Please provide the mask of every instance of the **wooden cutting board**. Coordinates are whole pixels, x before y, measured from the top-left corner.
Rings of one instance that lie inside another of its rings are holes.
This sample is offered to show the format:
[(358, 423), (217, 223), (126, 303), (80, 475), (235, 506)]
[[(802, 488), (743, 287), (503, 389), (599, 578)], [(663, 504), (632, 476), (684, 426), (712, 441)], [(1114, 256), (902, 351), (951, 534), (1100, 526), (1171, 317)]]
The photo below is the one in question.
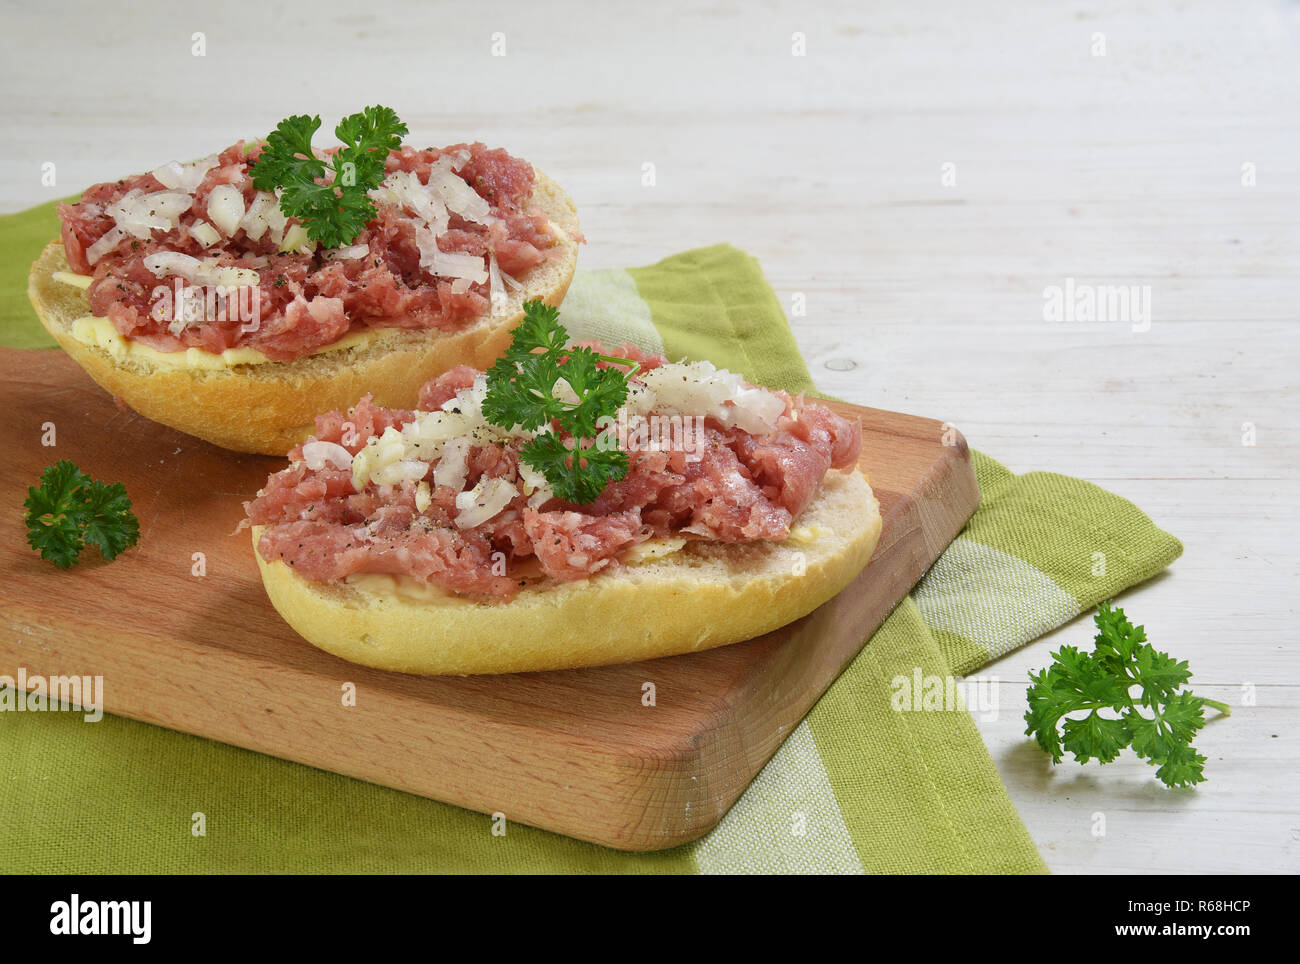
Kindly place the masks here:
[[(860, 417), (865, 428), (862, 462), (881, 504), (884, 531), (869, 567), (844, 592), (801, 621), (758, 639), (697, 654), (597, 669), (478, 678), (421, 678), (372, 670), (337, 659), (305, 643), (284, 623), (265, 598), (247, 532), (232, 536), (246, 500), (284, 460), (228, 453), (121, 409), (61, 352), (0, 350), (0, 410), (4, 411), (0, 491), (1, 675), (102, 675), (105, 711), (247, 748), (622, 849), (651, 851), (691, 841), (713, 827), (877, 627), (960, 530), (980, 498), (966, 443), (954, 429), (929, 419), (839, 404), (837, 411)], [(141, 525), (140, 544), (111, 564), (95, 556), (64, 573), (41, 559), (25, 545), (22, 500), (46, 464), (68, 457), (96, 479), (125, 482)], [(655, 684), (655, 706), (641, 702), (645, 682)], [(347, 683), (356, 685), (356, 706), (342, 705)], [(57, 444), (41, 444), (51, 422)]]

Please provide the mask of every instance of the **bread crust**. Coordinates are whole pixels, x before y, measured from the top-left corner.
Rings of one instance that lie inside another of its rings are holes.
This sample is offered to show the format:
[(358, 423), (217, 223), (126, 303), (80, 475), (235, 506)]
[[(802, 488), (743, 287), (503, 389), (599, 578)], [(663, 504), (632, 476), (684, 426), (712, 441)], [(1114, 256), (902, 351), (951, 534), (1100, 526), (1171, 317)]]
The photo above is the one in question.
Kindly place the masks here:
[(423, 675), (492, 674), (573, 668), (630, 662), (709, 649), (763, 635), (802, 617), (843, 590), (866, 567), (881, 533), (881, 515), (869, 485), (862, 473), (830, 471), (813, 502), (796, 521), (796, 529), (830, 530), (816, 539), (738, 544), (695, 542), (670, 556), (600, 572), (576, 583), (545, 580), (529, 584), (510, 603), (477, 602), (449, 594), (422, 602), (339, 583), (312, 582), (299, 576), (283, 561), (266, 562), (256, 548), (263, 527), (253, 527), (254, 550), (269, 599), (287, 622), (309, 642), (346, 660), (383, 669)]
[(539, 170), (531, 201), (560, 231), (562, 251), (522, 278), (524, 289), (509, 293), (508, 301), (468, 329), (450, 334), (432, 330), (388, 329), (366, 344), (283, 363), (243, 364), (217, 370), (160, 368), (138, 358), (119, 361), (106, 350), (80, 341), (72, 335), (72, 322), (91, 313), (84, 291), (53, 279), (55, 272), (69, 270), (61, 241), (52, 241), (31, 268), (27, 293), (40, 320), (57, 342), (99, 385), (143, 416), (233, 451), (282, 455), (312, 432), (314, 415), (334, 409), (345, 410), (369, 391), (385, 407), (413, 408), (423, 383), (462, 363), (484, 370), (506, 349), (513, 329), (523, 317), (522, 303), (535, 298), (559, 306), (576, 269), (578, 220), (572, 200)]

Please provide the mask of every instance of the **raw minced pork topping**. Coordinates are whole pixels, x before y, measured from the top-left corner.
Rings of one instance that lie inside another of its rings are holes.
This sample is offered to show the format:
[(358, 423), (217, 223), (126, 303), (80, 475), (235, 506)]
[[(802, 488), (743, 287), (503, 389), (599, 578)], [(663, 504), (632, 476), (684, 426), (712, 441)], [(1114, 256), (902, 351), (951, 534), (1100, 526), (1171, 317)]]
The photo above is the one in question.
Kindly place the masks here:
[[(216, 353), (234, 347), (254, 348), (275, 361), (291, 361), (328, 346), (350, 332), (372, 327), (459, 330), (490, 311), (492, 297), (520, 287), (520, 277), (560, 251), (548, 220), (530, 204), (536, 174), (528, 163), (478, 143), (426, 150), (403, 147), (388, 154), (384, 184), (369, 192), (378, 212), (350, 246), (321, 249), (294, 218), (285, 218), (275, 194), (255, 189), (250, 169), (261, 147), (240, 142), (213, 156), (187, 164), (169, 163), (148, 173), (90, 187), (78, 203), (61, 205), (62, 238), (71, 270), (93, 276), (87, 294), (93, 314), (108, 318), (120, 335), (166, 353), (195, 347)], [(195, 292), (224, 285), (221, 296), (246, 307), (256, 288), (256, 317), (251, 324), (246, 310), (195, 310)]]
[(567, 504), (552, 495), (545, 478), (520, 460), (519, 450), (534, 433), (501, 429), (484, 420), (480, 408), (486, 389), (483, 373), (461, 366), (424, 385), (415, 411), (379, 407), (367, 395), (352, 410), (318, 415), (314, 437), (289, 452), (290, 466), (274, 475), (246, 507), (248, 524), (264, 526), (258, 548), (264, 559), (283, 561), (309, 581), (336, 581), (358, 573), (389, 573), (465, 596), (510, 600), (530, 573), (562, 580), (580, 579), (614, 566), (634, 547), (653, 539), (709, 540), (732, 543), (786, 539), (794, 521), (814, 498), (827, 471), (855, 468), (862, 441), (860, 425), (802, 397), (756, 387), (706, 363), (680, 364), (625, 344), (617, 353), (640, 363), (620, 419), (635, 440), (637, 428), (665, 419), (699, 416), (699, 436), (682, 445), (617, 443), (629, 453), (629, 472), (588, 505)]

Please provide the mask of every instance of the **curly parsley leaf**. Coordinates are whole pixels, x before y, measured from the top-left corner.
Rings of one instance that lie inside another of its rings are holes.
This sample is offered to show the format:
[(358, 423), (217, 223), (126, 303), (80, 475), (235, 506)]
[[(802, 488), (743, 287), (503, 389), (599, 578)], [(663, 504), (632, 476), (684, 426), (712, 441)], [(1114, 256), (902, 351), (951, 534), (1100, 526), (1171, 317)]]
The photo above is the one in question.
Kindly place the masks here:
[(598, 430), (597, 422), (604, 416), (615, 414), (625, 401), (628, 393), (627, 377), (618, 369), (600, 368), (598, 363), (606, 358), (587, 347), (569, 349), (560, 374), (570, 390), (563, 395), (576, 397), (576, 401), (570, 399), (564, 412), (560, 417), (566, 430), (579, 437), (594, 438)]
[(1169, 787), (1190, 786), (1203, 781), (1205, 758), (1190, 745), (1195, 735), (1205, 724), (1204, 707), (1210, 707), (1226, 715), (1231, 711), (1226, 704), (1198, 697), (1182, 688), (1192, 676), (1187, 663), (1157, 651), (1147, 642), (1144, 627), (1132, 625), (1124, 611), (1102, 602), (1094, 618), (1098, 631), (1091, 654), (1066, 645), (1053, 655), (1053, 665), (1029, 675), (1027, 732), (1057, 764), (1068, 751), (1082, 764), (1094, 758), (1103, 764), (1114, 761), (1126, 746), (1157, 768), (1156, 776)]
[(563, 414), (566, 405), (553, 394), (561, 373), (557, 356), (549, 354), (529, 356), (528, 361), (516, 361), (507, 356), (500, 359), (487, 371), (488, 391), (482, 406), (485, 418), (502, 427), (519, 426), (530, 431), (536, 431)]
[(1189, 744), (1176, 744), (1162, 759), (1149, 761), (1153, 764), (1159, 764), (1155, 775), (1169, 787), (1191, 786), (1204, 781), (1204, 765), (1207, 759), (1200, 754)]
[(280, 209), (288, 217), (297, 218), (304, 226), (310, 238), (332, 248), (351, 244), (377, 211), (366, 192), (379, 186), (385, 177), (385, 163), (390, 152), (400, 147), (408, 128), (390, 107), (374, 106), (344, 118), (334, 131), (343, 145), (326, 160), (314, 155), (311, 139), (322, 124), (319, 116), (295, 115), (283, 120), (268, 137), (261, 153), (252, 166), (254, 186), (265, 191), (280, 189)]
[(319, 116), (295, 115), (284, 119), (268, 136), (260, 154), (252, 166), (254, 186), (260, 190), (269, 191), (302, 180), (311, 182), (324, 175), (325, 163), (314, 156), (311, 141), (322, 122)]
[(521, 451), (521, 458), (546, 476), (558, 498), (573, 504), (587, 504), (598, 498), (608, 483), (622, 478), (626, 475), (629, 461), (626, 453), (616, 448), (606, 449), (594, 445), (580, 448), (578, 455), (556, 433), (544, 433), (529, 441)]
[(1079, 762), (1083, 763), (1095, 757), (1102, 763), (1112, 762), (1132, 740), (1125, 720), (1102, 717), (1093, 712), (1081, 719), (1065, 719), (1062, 728), (1064, 737), (1062, 743), (1064, 750), (1073, 753)]
[(368, 178), (375, 179), (374, 187), (382, 181), (385, 162), (391, 151), (400, 148), (402, 139), (408, 132), (408, 128), (391, 108), (380, 106), (366, 107), (362, 112), (345, 117), (335, 129), (336, 136), (347, 146), (341, 152), (358, 164), (358, 174), (365, 168)]
[(24, 502), (28, 544), (45, 559), (64, 569), (71, 568), (86, 545), (94, 545), (104, 559), (111, 560), (138, 541), (139, 523), (131, 511), (132, 504), (122, 483), (109, 484), (93, 480), (69, 460), (61, 460), (43, 471), (39, 487), (30, 487)]
[(523, 319), (513, 332), (512, 342), (502, 358), (517, 362), (527, 361), (530, 354), (539, 350), (550, 355), (562, 351), (569, 338), (567, 330), (558, 320), (558, 308), (536, 300), (525, 303)]
[(372, 200), (363, 193), (336, 190), (332, 185), (324, 186), (312, 182), (287, 184), (281, 192), (281, 209), (287, 213), (290, 209), (306, 228), (309, 237), (329, 247), (340, 247), (350, 244), (375, 215), (376, 209)]
[[(597, 440), (601, 419), (614, 416), (627, 398), (629, 377), (639, 366), (630, 359), (601, 355), (586, 347), (566, 348), (568, 333), (558, 320), (558, 310), (537, 300), (524, 303), (524, 318), (515, 330), (509, 348), (487, 372), (488, 390), (482, 408), (489, 421), (504, 428), (518, 426), (533, 432), (550, 425), (559, 431), (539, 435), (520, 450), (523, 461), (544, 474), (558, 498), (581, 505), (595, 500), (607, 484), (627, 475), (628, 455), (614, 447), (583, 443)], [(568, 435), (582, 454), (577, 458), (558, 432)], [(632, 366), (627, 373), (614, 365)]]

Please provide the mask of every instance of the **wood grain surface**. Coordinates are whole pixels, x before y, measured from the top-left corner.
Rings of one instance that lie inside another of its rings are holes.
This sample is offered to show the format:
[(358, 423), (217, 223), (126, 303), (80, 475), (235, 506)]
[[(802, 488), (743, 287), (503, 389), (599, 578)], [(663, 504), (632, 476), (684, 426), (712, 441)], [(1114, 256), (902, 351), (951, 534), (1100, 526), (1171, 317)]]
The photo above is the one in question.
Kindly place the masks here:
[[(0, 408), (21, 443), (0, 466), (0, 501), (9, 531), (21, 528), (21, 501), (47, 463), (69, 457), (95, 478), (125, 482), (141, 524), (140, 543), (111, 564), (95, 557), (65, 573), (42, 560), (16, 537), (0, 541), (0, 579), (6, 587), (0, 631), (0, 674), (103, 676), (105, 711), (230, 743), (622, 849), (655, 850), (692, 840), (713, 827), (874, 630), (964, 524), (979, 500), (965, 440), (929, 419), (835, 404), (864, 423), (863, 464), (881, 504), (884, 529), (869, 567), (840, 595), (794, 624), (754, 640), (698, 654), (578, 671), (467, 678), (425, 678), (378, 671), (345, 662), (305, 643), (282, 620), (265, 597), (247, 533), (233, 534), (246, 500), (284, 460), (229, 453), (120, 409), (63, 353), (0, 350)], [(646, 681), (655, 686), (654, 706), (641, 702)], [(48, 425), (54, 425), (56, 445), (39, 444)], [(346, 683), (355, 686), (355, 706), (342, 699)]]

